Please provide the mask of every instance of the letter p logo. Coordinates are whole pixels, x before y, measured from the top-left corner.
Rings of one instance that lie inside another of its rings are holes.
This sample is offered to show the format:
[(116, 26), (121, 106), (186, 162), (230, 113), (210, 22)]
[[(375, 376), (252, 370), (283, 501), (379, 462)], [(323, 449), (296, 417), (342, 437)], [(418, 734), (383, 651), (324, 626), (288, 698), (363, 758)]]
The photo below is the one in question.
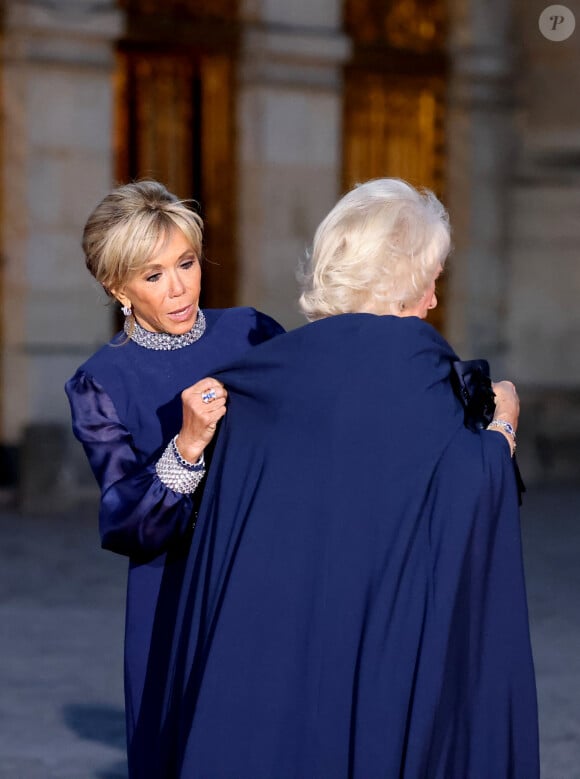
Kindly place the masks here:
[(544, 9), (539, 18), (538, 23), (540, 31), (545, 38), (551, 41), (558, 42), (563, 41), (570, 37), (573, 33), (575, 28), (575, 17), (572, 11), (564, 5), (550, 5)]

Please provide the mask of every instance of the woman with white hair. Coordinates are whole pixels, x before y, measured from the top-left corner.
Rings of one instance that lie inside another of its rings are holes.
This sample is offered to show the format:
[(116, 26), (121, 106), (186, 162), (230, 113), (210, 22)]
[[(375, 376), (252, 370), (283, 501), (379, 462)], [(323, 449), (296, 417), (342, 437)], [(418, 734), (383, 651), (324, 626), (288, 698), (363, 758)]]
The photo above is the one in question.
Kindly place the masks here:
[(437, 302), (435, 286), (450, 246), (448, 218), (438, 199), (399, 180), (383, 179), (363, 184), (347, 194), (319, 226), (304, 274), (300, 305), (311, 323), (257, 347), (238, 362), (214, 374), (228, 390), (228, 413), (222, 421), (186, 569), (161, 729), (156, 733), (144, 728), (137, 734), (152, 773), (134, 776), (230, 779), (538, 779), (537, 712), (521, 553), (517, 486), (512, 462), (519, 409), (517, 394), (509, 381), (495, 384), (495, 416), (487, 429), (465, 427), (463, 406), (452, 385), (454, 351), (424, 319)]
[(310, 321), (345, 313), (360, 313), (391, 314), (401, 316), (417, 315), (424, 319), (427, 310), (437, 305), (434, 290), (435, 281), (443, 269), (450, 247), (450, 234), (447, 215), (442, 205), (431, 192), (420, 193), (401, 180), (393, 179), (378, 179), (355, 188), (341, 199), (316, 231), (312, 252), (303, 275), (303, 291), (300, 301), (302, 311)]

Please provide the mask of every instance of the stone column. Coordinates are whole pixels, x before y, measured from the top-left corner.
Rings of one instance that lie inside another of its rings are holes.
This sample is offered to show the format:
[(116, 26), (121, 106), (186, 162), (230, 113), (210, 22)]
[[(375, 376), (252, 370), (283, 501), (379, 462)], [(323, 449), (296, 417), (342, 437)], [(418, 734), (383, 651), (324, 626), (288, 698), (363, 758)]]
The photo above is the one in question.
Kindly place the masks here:
[[(82, 226), (93, 206), (112, 185), (113, 40), (119, 35), (121, 16), (107, 0), (61, 0), (57, 2), (13, 0), (5, 5), (2, 36), (1, 68), (3, 109), (2, 122), (0, 209), (3, 270), (1, 289), (2, 338), (0, 438), (4, 449), (18, 448), (26, 437), (19, 471), (26, 498), (45, 506), (59, 502), (70, 479), (61, 445), (56, 443), (59, 428), (71, 429), (63, 383), (86, 356), (111, 335), (111, 314), (98, 290), (89, 283), (80, 247)], [(52, 442), (49, 455), (40, 462), (33, 453)]]
[(576, 98), (580, 89), (580, 18), (577, 5), (564, 3), (576, 16), (576, 28), (569, 38), (555, 42), (539, 32), (538, 20), (547, 3), (542, 0), (517, 0), (519, 37), (522, 43), (517, 87), (522, 97), (518, 119), (519, 135), (512, 203), (513, 213), (510, 261), (513, 277), (510, 293), (508, 330), (510, 334), (509, 365), (518, 381), (522, 405), (519, 439), (520, 458), (529, 479), (578, 482), (580, 457), (580, 167), (580, 104)]
[(513, 46), (512, 3), (508, 0), (490, 0), (484, 3), (473, 0), (451, 0), (449, 45), (451, 68), (448, 113), (448, 185), (450, 214), (454, 230), (454, 252), (449, 264), (449, 284), (447, 332), (453, 345), (463, 358), (480, 357), (489, 359), (494, 376), (499, 377), (504, 374), (504, 359), (509, 335), (506, 331), (506, 306), (510, 281), (508, 228), (514, 135), (513, 127), (514, 103), (512, 94)]
[(275, 316), (288, 328), (305, 323), (298, 311), (296, 273), (299, 262), (312, 240), (315, 228), (339, 197), (342, 125), (341, 66), (348, 55), (348, 42), (341, 32), (341, 3), (337, 0), (326, 0), (314, 4), (305, 1), (267, 0), (258, 7), (249, 1), (245, 3), (240, 69), (238, 130), (239, 134), (239, 227), (240, 303), (253, 305)]

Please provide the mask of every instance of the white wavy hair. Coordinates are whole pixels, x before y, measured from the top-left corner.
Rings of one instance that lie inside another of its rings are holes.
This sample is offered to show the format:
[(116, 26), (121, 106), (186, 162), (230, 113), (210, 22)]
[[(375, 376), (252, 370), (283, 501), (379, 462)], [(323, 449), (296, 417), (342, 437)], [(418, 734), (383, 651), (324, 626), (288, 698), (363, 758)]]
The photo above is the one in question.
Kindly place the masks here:
[(430, 190), (417, 190), (402, 179), (380, 178), (358, 185), (340, 200), (321, 223), (316, 231), (312, 248), (299, 275), (302, 291), (299, 301), (300, 309), (310, 321), (338, 314), (361, 312), (398, 314), (408, 305), (420, 299), (442, 268), (450, 249), (450, 228), (447, 211)]

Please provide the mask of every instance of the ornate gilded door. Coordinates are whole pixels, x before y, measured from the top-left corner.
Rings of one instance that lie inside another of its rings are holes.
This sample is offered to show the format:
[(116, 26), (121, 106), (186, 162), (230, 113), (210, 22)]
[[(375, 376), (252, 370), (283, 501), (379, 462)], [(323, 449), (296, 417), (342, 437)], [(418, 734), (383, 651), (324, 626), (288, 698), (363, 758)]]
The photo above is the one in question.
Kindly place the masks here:
[(235, 200), (234, 82), (236, 51), (235, 19), (238, 5), (231, 0), (218, 0), (206, 3), (198, 0), (121, 0), (128, 13), (128, 33), (118, 46), (117, 89), (116, 158), (117, 180), (122, 181), (150, 177), (157, 178), (180, 197), (196, 199), (205, 222), (204, 265), (202, 305), (224, 307), (234, 304), (236, 291), (235, 222), (234, 216)]
[[(417, 186), (430, 188), (444, 198), (445, 180), (444, 128), (446, 68), (444, 51), (445, 35), (445, 2), (441, 0), (344, 0), (345, 28), (354, 41), (354, 56), (345, 71), (343, 126), (343, 185), (345, 190), (360, 182), (377, 177), (400, 177)], [(444, 305), (442, 299), (431, 320), (437, 326), (442, 326)], [(438, 293), (441, 299), (444, 285), (438, 285)]]

